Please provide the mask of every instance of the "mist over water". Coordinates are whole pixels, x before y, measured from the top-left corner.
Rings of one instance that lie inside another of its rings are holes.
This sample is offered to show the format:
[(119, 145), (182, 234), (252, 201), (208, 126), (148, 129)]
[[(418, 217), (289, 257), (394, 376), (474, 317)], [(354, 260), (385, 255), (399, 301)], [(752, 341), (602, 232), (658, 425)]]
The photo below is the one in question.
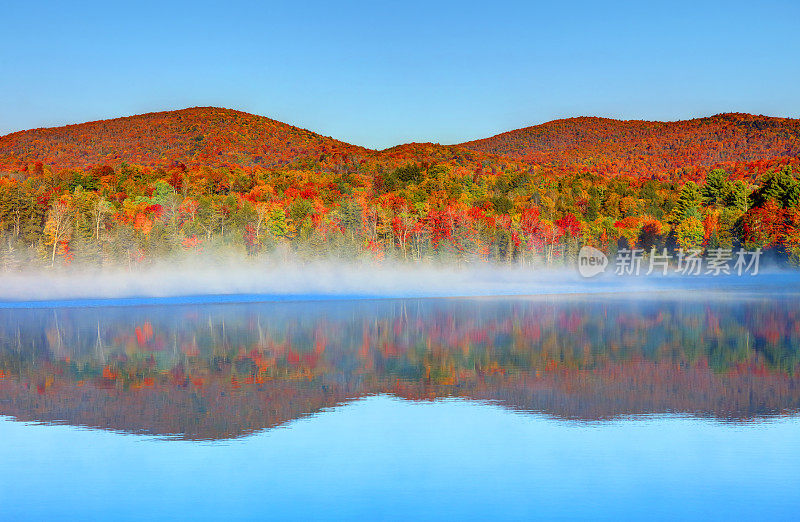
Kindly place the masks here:
[(764, 270), (757, 275), (701, 276), (654, 275), (616, 276), (612, 269), (596, 277), (584, 278), (574, 268), (546, 269), (518, 266), (514, 267), (485, 264), (415, 264), (328, 261), (300, 262), (269, 261), (263, 262), (218, 261), (165, 263), (129, 270), (121, 268), (103, 269), (80, 267), (56, 271), (24, 271), (0, 274), (0, 306), (16, 306), (22, 303), (39, 302), (144, 298), (165, 299), (191, 296), (211, 300), (239, 296), (244, 300), (262, 300), (294, 298), (381, 297), (454, 297), (512, 295), (540, 295), (582, 293), (619, 293), (638, 296), (657, 291), (720, 290), (742, 289), (756, 291), (799, 288), (800, 274), (795, 271)]

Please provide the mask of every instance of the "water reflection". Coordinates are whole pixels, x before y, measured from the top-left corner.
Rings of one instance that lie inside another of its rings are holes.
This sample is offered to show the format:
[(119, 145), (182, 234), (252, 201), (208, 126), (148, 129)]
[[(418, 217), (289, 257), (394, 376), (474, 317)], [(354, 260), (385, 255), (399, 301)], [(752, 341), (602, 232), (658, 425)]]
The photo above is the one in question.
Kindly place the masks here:
[(800, 408), (800, 305), (794, 295), (762, 297), (690, 299), (667, 298), (631, 300), (603, 297), (390, 300), (295, 303), (158, 306), (81, 309), (0, 310), (0, 413), (25, 421), (59, 422), (136, 433), (172, 434), (189, 439), (230, 438), (269, 428), (355, 398), (382, 393), (415, 400), (454, 397), (494, 401), (510, 409), (539, 412), (562, 418), (595, 421), (626, 415), (676, 413), (737, 422), (794, 413)]

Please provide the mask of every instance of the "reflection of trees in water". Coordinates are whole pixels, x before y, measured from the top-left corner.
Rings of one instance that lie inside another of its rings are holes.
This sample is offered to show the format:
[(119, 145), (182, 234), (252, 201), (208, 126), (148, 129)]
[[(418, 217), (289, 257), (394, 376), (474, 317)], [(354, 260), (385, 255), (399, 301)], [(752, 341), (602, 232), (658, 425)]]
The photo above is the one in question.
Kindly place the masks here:
[(131, 431), (180, 434), (192, 438), (229, 437), (276, 425), (354, 397), (383, 392), (414, 399), (448, 396), (497, 400), (508, 407), (543, 412), (567, 418), (600, 419), (622, 414), (677, 412), (731, 419), (744, 419), (796, 410), (800, 404), (798, 344), (800, 306), (787, 299), (736, 301), (612, 300), (549, 297), (545, 299), (409, 300), (126, 308), (110, 309), (8, 310), (0, 312), (0, 412), (24, 419), (53, 420)]

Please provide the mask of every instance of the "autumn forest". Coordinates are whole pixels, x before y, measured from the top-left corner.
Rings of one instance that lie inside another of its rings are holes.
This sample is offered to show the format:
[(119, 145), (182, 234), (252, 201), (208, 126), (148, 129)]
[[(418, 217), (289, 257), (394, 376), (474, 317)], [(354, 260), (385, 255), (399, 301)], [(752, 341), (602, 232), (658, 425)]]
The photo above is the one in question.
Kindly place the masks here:
[(624, 121), (587, 117), (559, 120), (457, 145), (410, 143), (379, 151), (356, 146), (259, 116), (221, 108), (194, 108), (8, 134), (0, 139), (0, 271), (78, 265), (134, 267), (180, 256), (233, 256), (244, 259), (272, 255), (295, 260), (316, 258), (513, 263), (536, 267), (568, 264), (585, 244), (612, 254), (621, 248), (707, 250), (718, 248), (763, 249), (774, 262), (797, 265), (800, 256), (800, 120), (736, 114), (673, 122)]

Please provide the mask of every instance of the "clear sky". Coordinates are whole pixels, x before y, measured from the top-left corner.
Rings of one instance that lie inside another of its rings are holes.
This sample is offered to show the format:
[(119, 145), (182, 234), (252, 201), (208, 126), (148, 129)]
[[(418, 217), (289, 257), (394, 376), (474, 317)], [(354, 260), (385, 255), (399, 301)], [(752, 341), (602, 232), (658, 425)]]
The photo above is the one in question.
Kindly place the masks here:
[(381, 148), (408, 141), (460, 142), (561, 117), (594, 115), (622, 118), (672, 120), (732, 111), (800, 117), (800, 1), (751, 1), (519, 2), (302, 2), (161, 2), (7, 2), (0, 23), (0, 135), (17, 130), (201, 105), (222, 106), (268, 116), (357, 144)]

